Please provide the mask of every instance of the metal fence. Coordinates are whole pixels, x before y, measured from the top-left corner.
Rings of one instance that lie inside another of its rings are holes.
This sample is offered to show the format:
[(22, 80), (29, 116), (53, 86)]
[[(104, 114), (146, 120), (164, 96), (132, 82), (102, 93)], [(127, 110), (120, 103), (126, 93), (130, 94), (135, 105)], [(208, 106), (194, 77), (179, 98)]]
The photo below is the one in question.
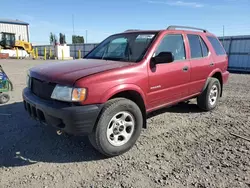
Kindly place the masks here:
[(219, 38), (225, 49), (228, 55), (229, 59), (229, 65), (228, 69), (232, 71), (250, 72), (250, 35), (246, 36), (238, 36), (220, 37)]
[[(80, 49), (81, 54), (81, 58), (82, 58), (88, 53), (95, 47), (99, 44), (98, 43), (94, 43), (84, 44), (79, 43), (77, 44), (68, 44), (66, 45), (70, 46), (70, 56), (74, 58), (79, 58), (78, 52)], [(50, 49), (51, 51), (51, 53), (54, 54), (54, 46), (50, 45), (42, 45), (38, 46), (34, 46), (35, 51), (37, 48), (38, 52), (39, 57), (40, 56), (44, 56), (44, 50), (46, 47), (46, 53), (49, 54)]]

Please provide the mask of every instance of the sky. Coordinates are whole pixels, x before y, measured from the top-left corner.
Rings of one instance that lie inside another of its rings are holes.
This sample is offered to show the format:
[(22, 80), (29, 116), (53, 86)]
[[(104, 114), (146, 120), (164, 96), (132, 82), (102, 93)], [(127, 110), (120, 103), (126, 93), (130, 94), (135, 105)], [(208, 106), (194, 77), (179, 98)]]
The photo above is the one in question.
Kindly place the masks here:
[[(96, 43), (100, 42), (110, 35), (118, 32), (122, 32), (128, 29), (164, 29), (171, 25), (181, 25), (198, 27), (206, 29), (218, 36), (223, 36), (223, 24), (226, 36), (235, 35), (250, 35), (250, 0), (205, 0), (201, 1), (191, 0), (70, 0), (32, 0), (6, 0), (1, 2), (0, 18), (18, 19), (29, 23), (30, 35), (30, 39), (33, 44), (49, 44), (49, 37), (50, 31), (58, 36), (60, 32), (66, 35), (66, 42), (71, 44), (71, 37), (73, 33), (84, 36), (86, 42), (86, 30), (87, 32), (87, 43)], [(74, 21), (74, 33), (73, 30), (73, 19)]]

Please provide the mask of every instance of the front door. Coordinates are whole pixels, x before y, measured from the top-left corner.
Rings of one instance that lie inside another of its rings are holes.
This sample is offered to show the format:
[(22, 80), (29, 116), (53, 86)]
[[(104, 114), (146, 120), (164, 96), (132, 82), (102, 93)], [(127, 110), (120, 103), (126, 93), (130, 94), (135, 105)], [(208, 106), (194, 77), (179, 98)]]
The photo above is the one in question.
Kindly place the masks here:
[(186, 96), (188, 96), (189, 91), (188, 90), (188, 85), (190, 78), (190, 62), (186, 58), (186, 51), (185, 44), (183, 39), (183, 35), (181, 34), (166, 34), (163, 38), (156, 50), (154, 56), (156, 56), (162, 52), (172, 52), (174, 57), (174, 61), (170, 63), (161, 64), (153, 65), (155, 66), (150, 66), (149, 71), (149, 87), (148, 98), (149, 106), (148, 104), (149, 109), (153, 110), (154, 109), (168, 104), (177, 101)]

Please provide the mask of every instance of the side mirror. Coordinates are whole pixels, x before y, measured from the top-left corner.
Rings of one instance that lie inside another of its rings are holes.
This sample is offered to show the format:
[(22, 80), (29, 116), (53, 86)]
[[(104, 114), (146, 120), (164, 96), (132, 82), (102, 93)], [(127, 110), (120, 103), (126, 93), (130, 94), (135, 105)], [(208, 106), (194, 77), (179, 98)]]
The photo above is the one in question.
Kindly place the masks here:
[(155, 64), (160, 64), (169, 63), (174, 61), (174, 57), (172, 53), (170, 52), (161, 52), (156, 56), (151, 59), (153, 60)]

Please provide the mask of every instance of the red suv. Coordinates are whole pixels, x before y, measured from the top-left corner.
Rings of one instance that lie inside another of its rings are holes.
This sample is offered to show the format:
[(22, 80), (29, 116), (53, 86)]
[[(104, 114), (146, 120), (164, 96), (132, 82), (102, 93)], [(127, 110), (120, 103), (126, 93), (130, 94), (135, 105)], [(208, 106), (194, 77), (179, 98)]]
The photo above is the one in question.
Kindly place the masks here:
[(75, 135), (88, 135), (91, 144), (99, 151), (107, 156), (119, 155), (127, 151), (134, 145), (140, 134), (142, 128), (146, 128), (146, 119), (149, 112), (193, 98), (197, 98), (198, 107), (206, 111), (214, 109), (222, 95), (223, 85), (227, 82), (229, 75), (228, 68), (228, 58), (222, 45), (214, 35), (203, 29), (180, 26), (170, 26), (166, 30), (154, 31), (130, 30), (110, 36), (102, 42), (81, 60), (67, 61), (40, 65), (29, 70), (27, 78), (27, 87), (23, 92), (24, 106), (31, 116), (44, 124), (48, 124), (63, 132)]

